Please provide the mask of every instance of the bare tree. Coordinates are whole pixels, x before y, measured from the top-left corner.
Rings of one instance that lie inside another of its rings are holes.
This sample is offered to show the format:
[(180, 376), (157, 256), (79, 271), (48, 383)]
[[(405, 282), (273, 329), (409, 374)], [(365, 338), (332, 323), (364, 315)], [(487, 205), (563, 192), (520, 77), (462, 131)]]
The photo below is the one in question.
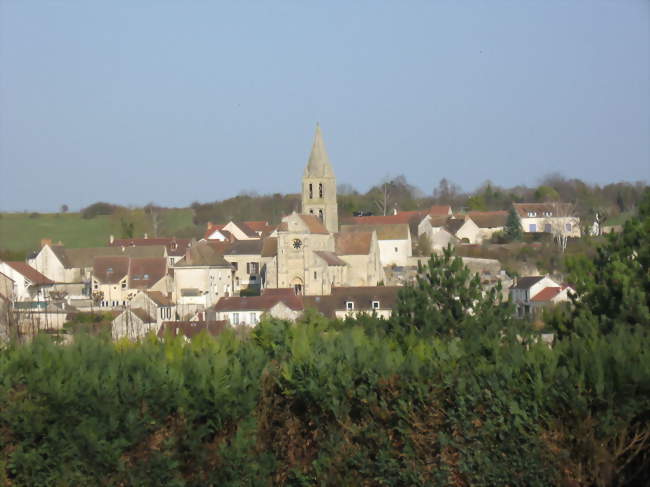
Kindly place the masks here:
[(575, 215), (575, 205), (571, 203), (554, 202), (547, 204), (551, 209), (550, 215), (544, 215), (547, 217), (544, 221), (544, 227), (545, 231), (549, 231), (553, 236), (554, 240), (563, 253), (566, 249), (567, 243), (570, 236), (574, 235), (575, 227), (578, 223), (578, 219)]
[(382, 185), (380, 189), (380, 193), (378, 198), (374, 202), (380, 212), (385, 216), (386, 216), (391, 200), (391, 195), (390, 190), (392, 185), (392, 181), (385, 181)]
[(144, 207), (145, 214), (149, 216), (151, 224), (153, 236), (158, 238), (161, 224), (161, 218), (162, 208), (161, 208), (152, 202)]

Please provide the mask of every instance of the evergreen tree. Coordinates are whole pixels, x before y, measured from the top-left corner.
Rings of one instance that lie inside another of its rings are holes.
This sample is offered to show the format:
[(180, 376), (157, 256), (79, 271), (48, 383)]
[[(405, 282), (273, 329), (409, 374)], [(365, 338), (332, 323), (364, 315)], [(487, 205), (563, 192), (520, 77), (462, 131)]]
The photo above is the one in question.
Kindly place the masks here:
[(505, 236), (508, 241), (516, 241), (521, 240), (523, 234), (521, 226), (521, 222), (513, 206), (509, 212), (504, 231)]
[(560, 331), (568, 332), (573, 331), (585, 332), (596, 326), (602, 333), (610, 333), (619, 325), (640, 325), (648, 329), (650, 325), (650, 190), (646, 190), (644, 199), (640, 206), (638, 216), (627, 221), (621, 233), (609, 235), (606, 244), (600, 247), (594, 260), (590, 260), (582, 256), (568, 260), (568, 265), (577, 294), (574, 298), (575, 310), (571, 317), (560, 326)]
[(417, 280), (415, 286), (407, 286), (400, 290), (399, 298), (392, 322), (393, 328), (403, 331), (416, 330), (420, 333), (429, 335), (466, 337), (472, 335), (486, 335), (497, 336), (510, 327), (513, 314), (510, 306), (502, 302), (502, 292), (500, 284), (486, 291), (483, 287), (478, 274), (472, 274), (469, 268), (464, 265), (461, 258), (453, 256), (451, 247), (447, 247), (441, 256), (432, 254), (426, 266), (419, 266)]

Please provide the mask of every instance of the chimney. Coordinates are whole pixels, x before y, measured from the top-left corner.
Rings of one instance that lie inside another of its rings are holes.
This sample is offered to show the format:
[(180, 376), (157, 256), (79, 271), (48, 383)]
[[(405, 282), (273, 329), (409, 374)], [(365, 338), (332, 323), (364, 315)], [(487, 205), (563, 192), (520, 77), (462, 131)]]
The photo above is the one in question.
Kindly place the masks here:
[(52, 243), (51, 239), (44, 238), (42, 239), (41, 240), (41, 247), (43, 247), (47, 245), (50, 246), (52, 245)]
[(111, 244), (111, 246), (114, 242), (114, 236), (111, 234), (109, 237), (109, 244)]

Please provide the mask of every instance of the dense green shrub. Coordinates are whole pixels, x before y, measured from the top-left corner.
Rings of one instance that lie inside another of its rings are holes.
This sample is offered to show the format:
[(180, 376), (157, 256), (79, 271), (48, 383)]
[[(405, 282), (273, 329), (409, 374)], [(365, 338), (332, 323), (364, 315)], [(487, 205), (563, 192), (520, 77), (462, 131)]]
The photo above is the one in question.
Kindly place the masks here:
[(120, 208), (119, 206), (104, 202), (96, 202), (81, 210), (81, 214), (82, 218), (86, 219), (90, 219), (100, 215), (109, 215), (113, 214), (116, 210)]
[(572, 312), (557, 313), (556, 326), (564, 330), (553, 348), (541, 343), (536, 335), (511, 318), (511, 310), (500, 302), (498, 290), (482, 294), (478, 281), (448, 252), (429, 261), (416, 286), (402, 290), (396, 315), (388, 321), (370, 315), (338, 322), (310, 312), (297, 323), (266, 319), (246, 336), (227, 331), (216, 340), (204, 334), (188, 344), (179, 339), (117, 344), (93, 337), (77, 337), (72, 345), (59, 346), (43, 336), (26, 345), (11, 345), (0, 353), (0, 485), (313, 485), (566, 486), (648, 485), (650, 481), (650, 331), (643, 321), (643, 296), (630, 290), (645, 285), (648, 271), (646, 248), (633, 247), (646, 238), (637, 218), (622, 235), (611, 240), (588, 269), (596, 277), (612, 268), (620, 278), (597, 288), (585, 280), (585, 296)]

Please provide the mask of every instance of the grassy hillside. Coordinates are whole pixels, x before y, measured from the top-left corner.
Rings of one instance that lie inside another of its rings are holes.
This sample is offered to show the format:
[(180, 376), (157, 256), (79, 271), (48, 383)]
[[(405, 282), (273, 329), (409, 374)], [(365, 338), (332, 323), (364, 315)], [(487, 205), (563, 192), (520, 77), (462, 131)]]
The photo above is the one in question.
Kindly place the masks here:
[[(28, 252), (39, 248), (41, 239), (45, 238), (50, 239), (55, 243), (59, 241), (69, 247), (84, 247), (105, 245), (111, 234), (117, 237), (123, 236), (122, 221), (134, 224), (134, 236), (141, 236), (146, 232), (153, 236), (150, 220), (143, 210), (138, 210), (121, 211), (113, 215), (103, 215), (88, 219), (82, 219), (79, 213), (58, 214), (0, 213), (0, 249), (23, 252)], [(192, 209), (170, 209), (164, 211), (161, 218), (160, 235), (173, 235), (181, 231), (185, 234), (192, 226)]]

